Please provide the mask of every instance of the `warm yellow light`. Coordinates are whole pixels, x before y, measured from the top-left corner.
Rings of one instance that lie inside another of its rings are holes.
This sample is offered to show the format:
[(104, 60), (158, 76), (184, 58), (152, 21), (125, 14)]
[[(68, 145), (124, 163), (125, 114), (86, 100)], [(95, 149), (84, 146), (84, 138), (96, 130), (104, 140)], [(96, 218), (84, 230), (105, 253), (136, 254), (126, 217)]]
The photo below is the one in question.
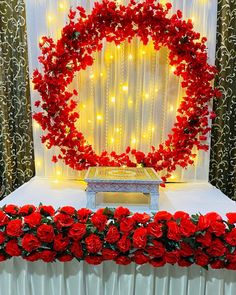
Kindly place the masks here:
[(92, 79), (96, 76), (94, 74), (90, 74), (89, 78), (90, 76), (90, 79)]
[(133, 104), (133, 100), (130, 99), (129, 102), (129, 104)]
[(49, 23), (53, 22), (54, 18), (55, 17), (51, 14), (48, 14), (47, 17), (48, 24)]
[(122, 47), (119, 45), (117, 45), (117, 49), (120, 49)]
[(111, 143), (115, 143), (113, 142), (115, 141), (113, 137), (111, 139)]
[(39, 129), (40, 128), (40, 124), (34, 121), (33, 125), (35, 129)]
[(56, 174), (57, 176), (61, 176), (61, 171), (60, 170), (56, 170)]
[(146, 134), (143, 134), (142, 137), (145, 138), (146, 138)]
[(36, 161), (36, 166), (39, 167), (41, 167), (41, 161), (39, 160)]
[(56, 184), (60, 183), (59, 182), (59, 181), (60, 180), (56, 179), (52, 181)]
[(90, 120), (88, 120), (89, 125), (92, 121)]
[(175, 66), (171, 66), (171, 71), (172, 73), (175, 72), (176, 68)]
[(155, 88), (155, 92), (158, 92), (158, 88)]
[(155, 130), (154, 126), (153, 128), (152, 126), (151, 131), (154, 132)]
[(60, 2), (58, 6), (60, 10), (65, 10), (66, 8), (65, 4), (62, 2)]
[(109, 58), (112, 59), (115, 57), (112, 55), (110, 55)]
[(43, 45), (44, 42), (41, 35), (39, 38), (39, 44), (42, 45)]
[(149, 98), (149, 94), (145, 94), (144, 96), (145, 98)]
[(104, 73), (101, 72), (100, 75), (102, 78), (104, 75)]
[(97, 116), (97, 120), (100, 121), (102, 120), (102, 117), (99, 113)]
[(170, 179), (172, 180), (176, 179), (176, 176), (175, 175), (171, 175)]
[(116, 131), (117, 133), (120, 132), (120, 128), (116, 128)]
[(129, 54), (128, 58), (130, 59), (128, 60), (132, 60), (133, 58), (132, 54)]
[(86, 105), (84, 104), (81, 106), (84, 108), (86, 108)]
[(122, 88), (123, 91), (128, 91), (128, 86), (127, 85), (123, 85)]
[(173, 105), (170, 105), (169, 111), (172, 112), (173, 112), (174, 108)]
[(135, 138), (133, 138), (131, 142), (133, 144), (135, 144), (137, 142)]
[(111, 97), (111, 101), (113, 104), (116, 100), (116, 99), (115, 96)]
[(142, 55), (145, 55), (146, 53), (147, 52), (143, 50), (141, 51)]

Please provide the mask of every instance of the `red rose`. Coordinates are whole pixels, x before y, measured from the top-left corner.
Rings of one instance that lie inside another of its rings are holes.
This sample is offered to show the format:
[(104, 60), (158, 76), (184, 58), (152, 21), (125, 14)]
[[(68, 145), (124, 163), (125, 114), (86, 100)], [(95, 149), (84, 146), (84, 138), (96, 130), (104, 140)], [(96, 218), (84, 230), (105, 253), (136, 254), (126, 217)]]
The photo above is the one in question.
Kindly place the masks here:
[(43, 260), (45, 262), (52, 262), (54, 261), (56, 256), (56, 252), (55, 251), (47, 250), (43, 250), (43, 251), (39, 253), (39, 258)]
[(226, 265), (226, 269), (232, 270), (236, 270), (236, 263), (230, 263)]
[(192, 223), (193, 222), (189, 219), (186, 219), (182, 218), (180, 224), (180, 229), (179, 227), (181, 235), (183, 235), (185, 237), (189, 237), (193, 235), (196, 231), (196, 225)]
[(5, 249), (5, 251), (8, 255), (13, 256), (19, 256), (21, 255), (21, 251), (18, 245), (17, 240), (11, 240), (7, 242)]
[(214, 212), (210, 212), (204, 215), (206, 219), (207, 219), (211, 222), (216, 221), (222, 221), (222, 218), (218, 213)]
[(207, 232), (204, 235), (202, 234), (197, 235), (196, 240), (196, 241), (200, 243), (204, 246), (210, 246), (210, 245), (212, 241), (212, 237), (211, 233)]
[(179, 258), (179, 252), (175, 250), (174, 251), (168, 252), (165, 253), (165, 258), (166, 262), (173, 265), (173, 264), (177, 263), (177, 262)]
[(52, 242), (55, 236), (54, 231), (54, 229), (52, 225), (44, 224), (43, 224), (39, 226), (37, 230), (37, 237), (43, 242), (49, 243)]
[(103, 259), (101, 255), (96, 255), (94, 256), (87, 256), (86, 255), (85, 260), (88, 264), (97, 265), (102, 264), (100, 263), (104, 260)]
[(187, 267), (193, 264), (194, 263), (188, 260), (184, 257), (179, 257), (178, 261), (178, 265), (182, 267)]
[(20, 219), (17, 219), (9, 221), (6, 228), (6, 232), (8, 236), (12, 236), (17, 237), (21, 236), (23, 234), (22, 227), (22, 221)]
[(92, 219), (90, 219), (93, 224), (99, 231), (103, 231), (105, 228), (107, 221), (107, 217), (104, 215), (100, 213), (94, 213), (91, 218)]
[(72, 216), (73, 215), (77, 213), (74, 207), (70, 206), (66, 206), (62, 207), (59, 211), (60, 213), (64, 213)]
[(216, 261), (210, 263), (211, 267), (211, 268), (216, 269), (220, 269), (225, 267), (225, 265), (224, 261), (220, 260), (216, 260)]
[(6, 206), (5, 207), (4, 209), (5, 213), (6, 213), (10, 215), (17, 215), (19, 209), (16, 205), (10, 204)]
[(1, 232), (0, 230), (0, 244), (4, 243), (6, 239), (6, 237), (5, 232)]
[(226, 250), (226, 248), (223, 242), (218, 239), (217, 239), (213, 241), (212, 242), (210, 246), (207, 250), (207, 253), (211, 256), (215, 257), (217, 256), (221, 256), (225, 254)]
[(70, 228), (68, 234), (69, 237), (76, 241), (77, 241), (81, 240), (86, 233), (86, 225), (82, 223), (74, 223)]
[(205, 253), (200, 250), (197, 250), (195, 253), (194, 258), (195, 256), (195, 263), (198, 265), (203, 266), (201, 267), (208, 265), (209, 261), (209, 256), (205, 254)]
[(6, 256), (2, 254), (0, 254), (0, 262), (5, 261), (6, 260)]
[(154, 219), (155, 222), (166, 221), (170, 220), (173, 216), (169, 212), (165, 211), (159, 211), (155, 214)]
[(68, 254), (66, 254), (59, 256), (57, 259), (61, 262), (68, 262), (72, 260), (73, 258), (74, 257)]
[(103, 249), (102, 250), (102, 254), (103, 260), (113, 260), (118, 256), (118, 252), (114, 250), (106, 248), (105, 248)]
[(202, 231), (208, 228), (210, 224), (210, 220), (205, 217), (206, 216), (200, 215), (198, 221), (197, 227), (197, 231)]
[(37, 212), (33, 212), (33, 213), (29, 215), (24, 217), (24, 222), (28, 224), (30, 228), (32, 228), (36, 227), (41, 224), (41, 218), (42, 218), (41, 214)]
[(179, 251), (180, 255), (184, 257), (191, 256), (194, 254), (194, 249), (188, 244), (184, 242), (181, 242), (180, 245), (180, 249)]
[(162, 224), (159, 224), (157, 223), (152, 222), (148, 224), (147, 227), (147, 231), (149, 235), (155, 237), (155, 238), (159, 238), (162, 237), (163, 234), (162, 229)]
[(97, 253), (101, 251), (102, 249), (102, 245), (103, 245), (101, 240), (100, 240), (99, 236), (98, 236), (95, 234), (91, 234), (87, 237), (86, 237), (85, 241), (87, 249), (89, 253)]
[(168, 228), (168, 232), (167, 235), (168, 239), (174, 240), (177, 241), (180, 239), (180, 233), (179, 228), (176, 222), (174, 221), (168, 221), (167, 224)]
[(233, 228), (231, 231), (225, 234), (225, 241), (232, 246), (236, 246), (236, 228)]
[(126, 233), (127, 233), (133, 230), (134, 228), (134, 222), (132, 218), (123, 218), (120, 223), (120, 231)]
[(226, 228), (224, 223), (221, 221), (212, 221), (209, 226), (209, 230), (210, 232), (215, 234), (217, 237), (221, 236), (225, 234), (225, 228)]
[(26, 251), (31, 252), (39, 248), (40, 244), (41, 244), (39, 240), (32, 234), (25, 234), (22, 239), (22, 246)]
[(120, 220), (130, 215), (130, 210), (127, 208), (125, 208), (121, 206), (117, 208), (116, 207), (114, 214), (114, 218), (118, 220)]
[(120, 251), (124, 253), (130, 250), (131, 246), (131, 242), (130, 241), (127, 237), (126, 235), (123, 235), (119, 241), (117, 242), (117, 246)]
[(156, 258), (162, 257), (165, 253), (165, 249), (164, 245), (161, 242), (154, 240), (152, 242), (153, 245), (152, 246), (148, 246), (147, 249), (148, 254), (153, 257), (158, 257)]
[(131, 259), (129, 257), (122, 255), (118, 256), (117, 256), (114, 261), (117, 263), (115, 264), (123, 265), (127, 265), (131, 263)]
[(134, 231), (133, 238), (133, 246), (136, 248), (145, 248), (147, 241), (147, 230), (148, 229), (140, 227), (142, 228), (139, 228)]
[(42, 205), (44, 206), (40, 206), (39, 209), (40, 214), (44, 215), (45, 216), (53, 216), (55, 212), (54, 208), (51, 206), (50, 205), (48, 206)]
[(117, 228), (115, 227), (117, 226), (111, 225), (108, 230), (106, 235), (105, 240), (106, 241), (109, 243), (114, 243), (118, 241), (120, 237), (120, 234)]
[(83, 256), (83, 252), (81, 244), (77, 242), (73, 242), (70, 248), (71, 253), (77, 258), (81, 258)]
[(189, 219), (190, 217), (188, 213), (181, 211), (176, 211), (173, 216), (175, 220), (176, 219)]
[(63, 227), (70, 227), (74, 222), (73, 218), (72, 217), (68, 215), (63, 213), (61, 213), (57, 214), (54, 218), (54, 222), (55, 221), (58, 228), (59, 229), (61, 229)]
[(149, 262), (149, 258), (148, 256), (144, 254), (142, 250), (136, 250), (134, 253), (133, 260), (135, 263), (140, 264), (144, 264), (148, 262)]
[(79, 221), (82, 223), (86, 223), (87, 221), (89, 216), (92, 212), (91, 210), (86, 208), (81, 208), (83, 209), (79, 209), (77, 212)]
[(23, 258), (28, 261), (33, 262), (39, 260), (39, 253), (37, 252), (33, 253), (32, 253), (27, 256), (24, 256)]
[(67, 236), (63, 236), (63, 234), (59, 233), (61, 234), (56, 235), (54, 239), (53, 249), (58, 252), (64, 251), (67, 247), (69, 245), (69, 241), (70, 242), (68, 237)]
[(0, 226), (6, 225), (8, 223), (9, 219), (7, 215), (1, 210), (0, 211)]
[(235, 222), (236, 224), (236, 212), (230, 212), (226, 214), (226, 215), (228, 219), (228, 223), (234, 224)]
[(133, 220), (137, 223), (146, 224), (150, 219), (150, 215), (149, 215), (146, 213), (135, 213), (132, 217)]
[(154, 258), (149, 260), (149, 262), (152, 266), (156, 267), (160, 267), (165, 265), (166, 264), (165, 257), (161, 257), (163, 258)]
[(36, 210), (36, 207), (33, 205), (24, 205), (26, 206), (22, 206), (19, 210), (18, 214), (24, 216), (28, 215), (32, 213)]

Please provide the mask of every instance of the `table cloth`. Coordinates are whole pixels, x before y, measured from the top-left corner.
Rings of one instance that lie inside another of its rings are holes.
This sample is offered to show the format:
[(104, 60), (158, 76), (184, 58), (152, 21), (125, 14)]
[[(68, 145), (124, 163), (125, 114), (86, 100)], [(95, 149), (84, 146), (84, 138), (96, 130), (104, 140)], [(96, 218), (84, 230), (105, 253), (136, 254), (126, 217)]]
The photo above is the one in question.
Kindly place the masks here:
[[(149, 265), (137, 265), (133, 263), (127, 266), (121, 266), (109, 261), (97, 266), (88, 265), (87, 263), (74, 260), (64, 263), (60, 262), (50, 263), (25, 261), (21, 258), (13, 258), (0, 264), (0, 294), (28, 295), (61, 294), (72, 295), (76, 294), (85, 295), (121, 295), (125, 294), (132, 295), (150, 295), (154, 294), (167, 295), (180, 295), (184, 294), (199, 295), (231, 295), (236, 294), (236, 272), (228, 270), (215, 270), (211, 268), (207, 271), (196, 265), (187, 268), (169, 265), (159, 268), (155, 268)], [(167, 184), (167, 187), (160, 190), (160, 210), (166, 210), (172, 213), (179, 210), (185, 211), (191, 214), (199, 212), (204, 213), (216, 210), (224, 219), (227, 212), (236, 211), (236, 204), (222, 193), (207, 182), (201, 183), (189, 183)], [(79, 208), (86, 206), (86, 200), (85, 183), (71, 180), (57, 180), (35, 177), (0, 202), (0, 206), (13, 203), (17, 205), (32, 204), (36, 205), (40, 203), (52, 205), (56, 208), (65, 205), (69, 205)], [(129, 198), (132, 202), (128, 207), (133, 211), (150, 213), (149, 204), (144, 204), (145, 198), (140, 197), (141, 203), (137, 203), (137, 195), (133, 194)], [(98, 206), (110, 205), (114, 206), (119, 204), (112, 204), (112, 194), (107, 195), (100, 195), (98, 199)], [(119, 196), (120, 204), (126, 201), (125, 196)], [(104, 204), (105, 199), (108, 203)]]

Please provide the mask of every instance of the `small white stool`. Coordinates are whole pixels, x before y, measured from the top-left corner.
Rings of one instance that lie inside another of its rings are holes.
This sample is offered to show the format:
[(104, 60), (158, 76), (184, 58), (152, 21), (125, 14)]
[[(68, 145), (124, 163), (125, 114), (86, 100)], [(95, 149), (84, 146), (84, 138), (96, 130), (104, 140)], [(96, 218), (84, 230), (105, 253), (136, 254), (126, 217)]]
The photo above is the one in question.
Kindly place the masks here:
[(84, 179), (87, 183), (87, 208), (94, 209), (96, 208), (96, 193), (101, 192), (139, 192), (150, 195), (150, 210), (158, 210), (159, 186), (162, 182), (161, 180), (153, 168), (147, 168), (113, 167), (90, 167)]

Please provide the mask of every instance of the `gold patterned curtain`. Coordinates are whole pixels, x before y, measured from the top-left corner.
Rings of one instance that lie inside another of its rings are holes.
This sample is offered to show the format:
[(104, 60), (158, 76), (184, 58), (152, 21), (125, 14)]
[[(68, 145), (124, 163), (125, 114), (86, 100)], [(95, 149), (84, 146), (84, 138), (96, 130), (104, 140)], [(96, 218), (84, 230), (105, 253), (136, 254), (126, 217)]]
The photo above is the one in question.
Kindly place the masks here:
[(219, 71), (218, 77), (215, 81), (216, 86), (220, 87), (223, 94), (223, 99), (217, 100), (214, 101), (214, 111), (216, 112), (217, 116), (213, 123), (212, 134), (212, 142), (210, 168), (210, 180), (212, 184), (219, 188), (232, 199), (236, 200), (236, 0), (218, 0), (218, 16), (217, 37), (216, 60), (216, 65)]
[(31, 178), (34, 174), (34, 159), (33, 152), (32, 129), (30, 100), (28, 66), (26, 26), (25, 15), (25, 6), (23, 0), (0, 0), (0, 183), (1, 187), (0, 192), (1, 197), (9, 193)]

